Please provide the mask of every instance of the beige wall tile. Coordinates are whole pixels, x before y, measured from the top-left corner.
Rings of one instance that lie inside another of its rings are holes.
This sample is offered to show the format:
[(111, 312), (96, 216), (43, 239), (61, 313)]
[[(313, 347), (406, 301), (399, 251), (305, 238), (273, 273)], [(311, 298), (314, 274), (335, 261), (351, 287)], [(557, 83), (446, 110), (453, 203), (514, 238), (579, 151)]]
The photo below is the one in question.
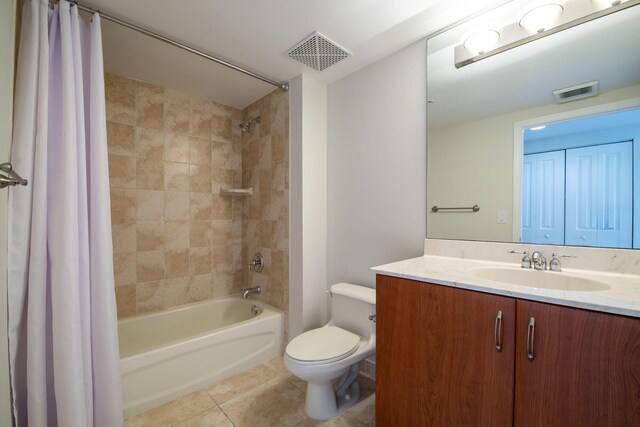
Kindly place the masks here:
[(188, 297), (189, 277), (179, 277), (165, 280), (165, 307), (168, 308), (189, 303)]
[(164, 163), (162, 160), (143, 158), (136, 158), (136, 180), (138, 189), (157, 190), (162, 190), (164, 187)]
[(213, 220), (212, 223), (212, 245), (220, 245), (225, 244), (230, 241), (231, 233), (231, 220)]
[(107, 122), (107, 133), (108, 153), (111, 155), (117, 155), (135, 157), (135, 126), (112, 122)]
[(194, 137), (190, 137), (189, 142), (190, 140), (190, 164), (202, 164), (209, 165), (211, 162), (211, 142), (208, 140)]
[(230, 142), (232, 137), (232, 130), (231, 126), (232, 122), (231, 118), (217, 115), (214, 114), (212, 117), (212, 134), (213, 139), (220, 141), (226, 141)]
[(122, 253), (113, 255), (114, 263), (114, 270), (115, 286), (135, 285), (137, 281), (137, 276), (136, 272), (137, 268), (136, 261), (136, 253)]
[(211, 138), (212, 126), (212, 115), (210, 111), (198, 110), (194, 110), (192, 109), (190, 117), (190, 135), (208, 140), (212, 139)]
[(212, 213), (213, 219), (222, 220), (232, 220), (232, 207), (233, 199), (228, 196), (222, 196), (218, 194), (212, 194)]
[(105, 73), (105, 91), (118, 91), (130, 93), (135, 93), (136, 85), (136, 81), (116, 74), (110, 73)]
[(170, 191), (189, 191), (189, 165), (185, 163), (181, 163), (165, 162), (165, 190)]
[(106, 106), (106, 118), (108, 122), (118, 123), (128, 125), (136, 125), (136, 116), (135, 111), (136, 101), (135, 92), (127, 92), (115, 90), (108, 90), (105, 92)]
[(172, 133), (165, 133), (165, 160), (170, 162), (189, 163), (189, 136)]
[(120, 224), (112, 224), (112, 234), (113, 252), (114, 254), (131, 253), (136, 251), (136, 223), (124, 223)]
[(228, 143), (215, 141), (211, 143), (211, 159), (212, 167), (218, 169), (225, 168), (229, 167), (231, 155), (231, 145)]
[(164, 128), (166, 132), (189, 135), (190, 115), (190, 106), (189, 97), (185, 94), (180, 93), (169, 89), (166, 89), (165, 95)]
[(109, 171), (110, 188), (123, 188), (136, 189), (136, 159), (132, 157), (112, 155), (108, 155)]
[(190, 254), (189, 249), (174, 249), (165, 251), (165, 278), (176, 278), (189, 276), (190, 272)]
[[(106, 74), (106, 86), (109, 118), (108, 137), (111, 171), (114, 270), (118, 291), (119, 316), (160, 310), (189, 302), (228, 295), (245, 286), (243, 279), (245, 260), (242, 250), (244, 201), (219, 195), (220, 188), (242, 187), (243, 137), (238, 127), (244, 114), (239, 110), (168, 89), (115, 75)], [(272, 180), (259, 169), (271, 169), (262, 158), (265, 149), (256, 138), (251, 149), (246, 146), (248, 175), (259, 194), (260, 180)], [(256, 219), (260, 219), (261, 197), (255, 199)], [(256, 112), (268, 117), (263, 111), (268, 102), (265, 97)], [(254, 127), (258, 135), (270, 126)], [(212, 171), (211, 162), (217, 165)], [(258, 228), (255, 236), (261, 237)]]
[(112, 224), (127, 223), (135, 222), (136, 218), (136, 190), (116, 189), (111, 189), (111, 216)]
[(189, 197), (190, 193), (186, 192), (178, 192), (169, 191), (165, 192), (164, 191), (165, 205), (164, 219), (171, 221), (185, 221), (190, 219), (190, 199)]
[(162, 191), (142, 190), (137, 190), (137, 220), (161, 220), (164, 216), (164, 194)]
[(138, 282), (144, 282), (162, 279), (164, 278), (164, 251), (152, 251), (148, 252), (137, 252), (137, 278)]
[(144, 128), (142, 127), (137, 127), (136, 152), (138, 158), (144, 158), (160, 160), (164, 160), (164, 134), (161, 130)]
[(115, 292), (117, 308), (117, 313), (119, 318), (125, 317), (132, 316), (136, 314), (136, 285), (127, 285), (125, 286), (120, 286), (116, 287)]
[(190, 192), (200, 192), (211, 193), (211, 170), (210, 166), (206, 165), (190, 165)]
[(217, 273), (228, 272), (232, 272), (233, 260), (231, 245), (229, 244), (225, 245), (219, 245), (211, 247), (212, 253), (212, 264), (213, 272)]
[(193, 220), (212, 220), (212, 195), (209, 193), (190, 193), (190, 218)]
[(192, 248), (189, 250), (190, 266), (190, 272), (192, 275), (208, 273), (211, 273), (212, 269), (212, 262), (211, 247), (199, 247), (197, 248)]
[(165, 307), (164, 288), (164, 283), (163, 279), (158, 281), (154, 281), (141, 283), (136, 284), (136, 309), (138, 314), (139, 314), (161, 310)]
[(212, 192), (217, 195), (221, 189), (227, 189), (233, 187), (233, 175), (232, 170), (226, 169), (212, 168)]
[(164, 88), (154, 85), (138, 81), (136, 91), (136, 125), (159, 130), (164, 129)]
[(190, 221), (190, 247), (203, 247), (212, 245), (213, 235), (212, 237), (213, 231), (211, 225), (211, 221)]
[(209, 272), (209, 274), (203, 274), (191, 276), (188, 287), (188, 300), (191, 302), (206, 300), (211, 298), (212, 294), (212, 276)]
[(164, 221), (138, 221), (136, 225), (137, 239), (137, 251), (159, 251), (164, 250), (165, 235), (164, 230)]
[(165, 221), (165, 233), (166, 239), (165, 247), (167, 250), (180, 249), (188, 249), (190, 246), (190, 225), (189, 221)]

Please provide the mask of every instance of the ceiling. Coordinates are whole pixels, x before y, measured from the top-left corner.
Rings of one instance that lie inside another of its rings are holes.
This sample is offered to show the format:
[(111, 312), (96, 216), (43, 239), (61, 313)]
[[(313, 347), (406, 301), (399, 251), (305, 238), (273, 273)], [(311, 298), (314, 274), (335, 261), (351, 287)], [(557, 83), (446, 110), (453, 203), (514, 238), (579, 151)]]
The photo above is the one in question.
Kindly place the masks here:
[[(277, 81), (287, 81), (303, 73), (329, 84), (398, 50), (455, 21), (498, 2), (494, 0), (324, 0), (320, 1), (300, 0), (172, 0), (80, 0), (81, 4), (94, 8), (192, 46)], [(105, 65), (107, 71), (165, 86), (238, 108), (242, 108), (273, 90), (273, 86), (107, 21), (103, 20), (103, 38)], [(315, 30), (350, 51), (352, 56), (321, 72), (317, 72), (287, 57), (285, 52)]]
[(474, 20), (430, 40), (428, 44), (428, 97), (433, 103), (429, 104), (429, 129), (433, 129), (556, 103), (551, 91), (595, 80), (599, 80), (599, 94), (640, 84), (640, 24), (640, 6), (635, 6), (515, 48), (458, 69), (454, 67), (453, 47), (461, 41), (464, 34), (488, 20), (505, 23), (513, 22), (513, 18), (528, 0), (516, 0), (493, 12), (492, 16)]

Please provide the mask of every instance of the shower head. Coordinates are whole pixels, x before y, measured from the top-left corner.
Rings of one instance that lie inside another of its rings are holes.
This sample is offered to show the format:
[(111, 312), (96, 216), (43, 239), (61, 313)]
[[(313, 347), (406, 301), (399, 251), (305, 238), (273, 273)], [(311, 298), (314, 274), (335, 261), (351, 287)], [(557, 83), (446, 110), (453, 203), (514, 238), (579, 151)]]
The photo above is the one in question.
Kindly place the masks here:
[(256, 116), (239, 125), (240, 130), (244, 133), (248, 133), (251, 132), (251, 124), (254, 123), (260, 124), (261, 122), (261, 116)]

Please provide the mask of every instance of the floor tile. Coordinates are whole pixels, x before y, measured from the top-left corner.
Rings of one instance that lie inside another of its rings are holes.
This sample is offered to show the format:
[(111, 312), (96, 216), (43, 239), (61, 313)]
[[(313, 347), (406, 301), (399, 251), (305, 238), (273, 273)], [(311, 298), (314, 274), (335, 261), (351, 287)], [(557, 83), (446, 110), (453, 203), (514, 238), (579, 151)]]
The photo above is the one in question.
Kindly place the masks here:
[(217, 404), (221, 404), (230, 400), (254, 388), (259, 385), (276, 378), (282, 377), (282, 374), (269, 368), (264, 365), (260, 365), (221, 381), (208, 388), (207, 391)]
[(197, 391), (167, 403), (125, 420), (125, 427), (136, 427), (151, 426), (155, 427), (170, 426), (177, 424), (216, 406), (215, 402), (211, 398), (204, 389)]
[(222, 410), (216, 407), (203, 413), (175, 426), (176, 427), (234, 427), (232, 422), (228, 419)]
[(371, 394), (359, 402), (347, 411), (341, 416), (348, 424), (351, 427), (370, 427), (375, 426), (375, 394)]
[(307, 419), (296, 425), (295, 427), (351, 427), (343, 418), (339, 417), (330, 420), (324, 421), (318, 421), (310, 419)]
[(288, 371), (284, 365), (284, 358), (282, 356), (269, 360), (263, 364), (284, 376), (290, 382), (295, 386), (302, 391), (306, 393), (306, 381), (302, 380), (298, 378), (289, 371)]
[(284, 378), (280, 377), (259, 386), (225, 403), (220, 406), (236, 427), (271, 427), (275, 426), (282, 427), (294, 426), (305, 419), (304, 406), (305, 394)]

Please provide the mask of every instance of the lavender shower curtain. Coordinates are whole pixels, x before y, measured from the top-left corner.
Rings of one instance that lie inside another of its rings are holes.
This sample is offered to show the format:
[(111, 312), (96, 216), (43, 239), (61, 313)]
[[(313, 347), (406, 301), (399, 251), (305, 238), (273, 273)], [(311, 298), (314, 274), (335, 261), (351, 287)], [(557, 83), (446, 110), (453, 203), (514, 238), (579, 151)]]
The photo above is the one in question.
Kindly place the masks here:
[(11, 159), (13, 167), (29, 180), (28, 187), (12, 188), (9, 195), (9, 257), (8, 261), (9, 339), (14, 411), (18, 426), (51, 426), (78, 427), (122, 425), (122, 418), (116, 308), (114, 290), (106, 132), (104, 81), (100, 17), (95, 15), (90, 23), (78, 17), (77, 8), (63, 0), (52, 10), (46, 0), (31, 0), (24, 3), (16, 83), (13, 145)]

